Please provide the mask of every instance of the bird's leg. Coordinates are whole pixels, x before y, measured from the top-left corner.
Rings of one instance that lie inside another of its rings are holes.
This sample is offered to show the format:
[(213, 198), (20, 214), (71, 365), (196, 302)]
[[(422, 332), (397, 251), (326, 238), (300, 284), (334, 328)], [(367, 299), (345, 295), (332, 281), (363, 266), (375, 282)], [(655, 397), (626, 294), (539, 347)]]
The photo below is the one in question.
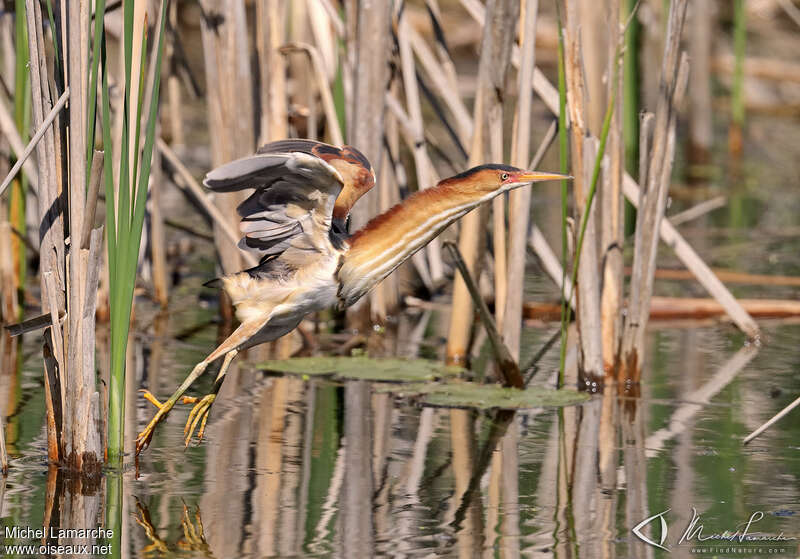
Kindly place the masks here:
[[(162, 404), (153, 395), (146, 392), (145, 397), (160, 409), (147, 426), (138, 436), (136, 440), (136, 456), (149, 445), (156, 425), (163, 420), (178, 400), (190, 386), (204, 371), (209, 363), (236, 350), (244, 344), (260, 330), (270, 320), (271, 315), (265, 312), (261, 317), (243, 323), (208, 356), (202, 361), (196, 365), (190, 374), (168, 400)], [(218, 375), (218, 379), (225, 375), (220, 372), (222, 376)], [(223, 370), (228, 369), (224, 366)]]
[(228, 369), (231, 362), (238, 353), (238, 349), (233, 349), (226, 354), (222, 365), (213, 385), (212, 391), (201, 399), (194, 399), (196, 404), (190, 413), (184, 429), (185, 443), (186, 447), (190, 442), (193, 434), (199, 423), (199, 429), (197, 433), (198, 442), (202, 439), (211, 407), (214, 402), (223, 382)]
[(180, 386), (167, 401), (162, 404), (149, 392), (145, 392), (145, 398), (158, 407), (158, 411), (145, 428), (136, 438), (136, 456), (149, 445), (151, 439), (155, 428), (158, 423), (163, 420), (178, 400), (191, 385), (205, 370), (210, 362), (209, 358), (198, 363)]

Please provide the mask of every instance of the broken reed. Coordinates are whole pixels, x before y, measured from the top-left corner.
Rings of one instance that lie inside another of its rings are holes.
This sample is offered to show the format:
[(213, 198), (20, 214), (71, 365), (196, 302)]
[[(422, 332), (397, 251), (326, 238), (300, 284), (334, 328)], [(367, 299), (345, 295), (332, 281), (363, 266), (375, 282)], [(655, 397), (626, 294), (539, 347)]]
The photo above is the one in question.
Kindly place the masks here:
[[(580, 259), (586, 231), (596, 192), (616, 104), (621, 60), (622, 45), (617, 45), (614, 51), (613, 67), (611, 79), (611, 92), (609, 96), (591, 176), (585, 207), (580, 213), (581, 219), (577, 232), (572, 263), (571, 279), (568, 293), (566, 285), (568, 252), (567, 233), (567, 180), (561, 181), (562, 238), (561, 327), (561, 345), (559, 359), (558, 388), (562, 388), (564, 384), (568, 328), (571, 312), (571, 303), (576, 291)], [(568, 174), (568, 136), (566, 105), (567, 101), (566, 88), (566, 74), (564, 40), (559, 3), (557, 1), (558, 27), (558, 60), (559, 120), (560, 173)], [(578, 168), (573, 163), (573, 169)]]
[[(108, 255), (111, 352), (108, 418), (108, 459), (111, 465), (120, 466), (124, 440), (125, 376), (125, 360), (134, 290), (154, 141), (157, 115), (167, 1), (163, 1), (158, 22), (157, 45), (150, 64), (155, 64), (144, 142), (141, 146), (140, 123), (145, 100), (144, 89), (147, 61), (147, 27), (145, 15), (141, 35), (134, 33), (134, 2), (125, 2), (123, 8), (124, 92), (119, 162), (119, 186), (116, 194), (112, 164), (115, 159), (112, 147), (111, 123), (107, 65), (103, 63), (102, 80), (102, 132), (106, 155), (104, 159), (105, 173), (106, 224)], [(98, 53), (102, 40), (102, 57), (105, 58), (105, 42), (102, 30), (101, 18), (96, 18), (94, 52)], [(134, 46), (141, 54), (138, 75), (132, 75)], [(132, 129), (129, 119), (131, 107), (135, 108), (135, 124)], [(97, 13), (104, 13), (105, 0), (98, 0)], [(93, 77), (96, 85), (97, 73), (93, 71)], [(136, 88), (131, 87), (134, 79)]]

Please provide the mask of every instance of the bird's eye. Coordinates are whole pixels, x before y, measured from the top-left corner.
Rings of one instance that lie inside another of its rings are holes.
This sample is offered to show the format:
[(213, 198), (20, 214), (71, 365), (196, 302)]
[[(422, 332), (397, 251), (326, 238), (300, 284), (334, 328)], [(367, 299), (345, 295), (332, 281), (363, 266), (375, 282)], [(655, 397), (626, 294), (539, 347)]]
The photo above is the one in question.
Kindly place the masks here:
[(504, 181), (508, 180), (509, 176), (509, 174), (508, 173), (505, 173), (501, 174), (501, 180)]

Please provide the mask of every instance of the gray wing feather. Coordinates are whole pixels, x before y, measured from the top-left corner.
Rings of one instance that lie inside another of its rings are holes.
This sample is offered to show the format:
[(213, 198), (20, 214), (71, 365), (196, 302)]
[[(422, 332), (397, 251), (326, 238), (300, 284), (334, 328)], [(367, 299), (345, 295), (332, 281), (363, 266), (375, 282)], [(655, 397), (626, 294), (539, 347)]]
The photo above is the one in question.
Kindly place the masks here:
[(342, 178), (336, 170), (321, 159), (310, 153), (310, 146), (296, 141), (285, 141), (267, 145), (255, 155), (224, 164), (207, 174), (204, 183), (209, 189), (218, 192), (229, 192), (254, 188), (253, 193), (236, 208), (241, 218), (240, 230), (246, 235), (239, 242), (239, 248), (257, 253), (261, 259), (271, 258), (291, 248), (299, 250), (320, 250), (319, 240), (328, 237), (334, 203), (343, 186)]
[(257, 188), (264, 186), (281, 177), (290, 155), (286, 154), (272, 154), (270, 155), (257, 155), (233, 161), (216, 168), (207, 174), (204, 182), (205, 186), (214, 191), (228, 192), (250, 188)]

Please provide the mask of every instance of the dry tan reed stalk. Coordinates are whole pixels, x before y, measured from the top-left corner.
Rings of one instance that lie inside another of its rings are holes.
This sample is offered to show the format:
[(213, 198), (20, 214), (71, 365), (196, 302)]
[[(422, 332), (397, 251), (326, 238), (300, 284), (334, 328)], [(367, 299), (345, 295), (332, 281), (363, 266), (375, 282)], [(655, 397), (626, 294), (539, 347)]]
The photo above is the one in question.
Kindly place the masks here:
[(448, 73), (445, 64), (439, 62), (418, 32), (414, 28), (409, 26), (408, 28), (411, 45), (422, 66), (428, 78), (447, 105), (455, 119), (459, 137), (465, 145), (473, 134), (472, 118), (464, 103), (459, 96), (457, 87), (453, 87), (452, 81), (447, 78)]
[(647, 186), (640, 201), (640, 210), (637, 215), (630, 299), (627, 318), (624, 326), (618, 380), (638, 380), (644, 358), (644, 335), (649, 314), (659, 237), (658, 230), (664, 214), (674, 151), (677, 104), (682, 96), (688, 73), (688, 62), (683, 58), (679, 58), (680, 37), (687, 4), (685, 0), (680, 0), (670, 5), (670, 14), (661, 73), (662, 86), (659, 97), (653, 129), (653, 145), (649, 152), (645, 150), (642, 156), (645, 169), (640, 171)]
[[(198, 182), (172, 149), (160, 138), (156, 138), (156, 147), (170, 165), (174, 168), (183, 183), (175, 183), (181, 188), (185, 188), (197, 199), (213, 222), (218, 226), (229, 247), (238, 247), (239, 235), (234, 227), (222, 213), (215, 203), (211, 201), (209, 195)], [(254, 256), (248, 252), (242, 252), (242, 256), (247, 266), (254, 266), (258, 263)]]
[[(162, 192), (165, 185), (161, 162), (161, 150), (154, 150), (151, 156), (152, 160), (150, 179), (150, 195), (148, 201), (150, 217), (150, 252), (152, 264), (152, 281), (155, 300), (163, 310), (167, 308), (169, 293), (168, 284), (168, 274), (166, 258), (167, 245), (164, 228), (164, 218), (162, 210)], [(158, 137), (160, 125), (156, 124), (156, 137)]]
[(309, 26), (314, 39), (314, 43), (320, 47), (324, 71), (327, 81), (332, 81), (336, 76), (339, 55), (337, 41), (337, 35), (341, 36), (342, 24), (338, 14), (327, 9), (331, 7), (327, 0), (306, 0), (308, 7)]
[[(386, 92), (389, 81), (389, 67), (387, 63), (390, 52), (392, 11), (390, 2), (374, 1), (362, 1), (354, 8), (349, 1), (345, 6), (352, 6), (347, 13), (348, 38), (347, 43), (351, 66), (343, 69), (351, 84), (350, 97), (346, 92), (347, 120), (347, 143), (361, 150), (371, 163), (377, 176), (383, 171), (380, 167), (384, 133), (384, 113)], [(357, 230), (365, 225), (378, 211), (378, 191), (374, 189), (362, 197), (351, 213), (351, 229)], [(348, 318), (362, 328), (368, 321), (365, 313), (369, 308), (366, 301), (348, 310)], [(375, 295), (371, 295), (369, 301), (370, 306)]]
[[(737, 325), (741, 329), (750, 337), (757, 337), (759, 333), (758, 326), (735, 299), (731, 293), (719, 280), (691, 246), (668, 221), (662, 220), (659, 232), (662, 240), (675, 251), (676, 255), (695, 276), (714, 298), (720, 302)], [(538, 67), (534, 69), (533, 88), (553, 114), (558, 114), (558, 92)], [(623, 194), (635, 206), (639, 199), (639, 184), (627, 173), (623, 173)], [(479, 24), (483, 25), (484, 15), (482, 6), (472, 0), (462, 0), (463, 4), (471, 6), (470, 12)], [(517, 59), (512, 51), (512, 63), (517, 64)]]
[(321, 52), (316, 46), (305, 43), (297, 42), (291, 42), (281, 47), (281, 52), (301, 51), (307, 54), (315, 75), (317, 88), (319, 92), (326, 120), (326, 128), (330, 137), (330, 140), (333, 145), (340, 146), (344, 145), (344, 139), (337, 116), (332, 93), (327, 77)]
[[(437, 32), (433, 35), (436, 40), (435, 48), (438, 60), (442, 68), (444, 77), (451, 89), (455, 92), (459, 91), (458, 84), (458, 78), (455, 65), (450, 55), (447, 45), (444, 41), (444, 36), (442, 33), (441, 40)], [(426, 4), (432, 17), (437, 24), (441, 27), (441, 19), (440, 11), (437, 0), (426, 0)]]
[(472, 301), (475, 305), (491, 346), (496, 366), (499, 371), (504, 386), (524, 389), (524, 381), (516, 360), (512, 355), (501, 336), (485, 302), (482, 298), (478, 287), (475, 281), (471, 276), (456, 245), (450, 241), (444, 244), (450, 250), (452, 258), (467, 288)]
[[(527, 235), (530, 213), (531, 185), (512, 191), (509, 195), (509, 259), (507, 285), (507, 295), (501, 328), (503, 338), (515, 360), (519, 360), (522, 306), (527, 246)], [(518, 79), (518, 102), (515, 118), (516, 127), (512, 141), (512, 165), (525, 169), (529, 164), (531, 127), (532, 89), (533, 69), (535, 65), (535, 40), (538, 5), (538, 0), (525, 0), (522, 4), (524, 13), (521, 22), (521, 63)]]
[(90, 248), (90, 237), (93, 229), (100, 186), (103, 180), (104, 152), (94, 150), (89, 180), (89, 187), (87, 191), (85, 217), (81, 238), (80, 248)]
[[(139, 100), (139, 78), (143, 72), (142, 61), (143, 40), (147, 25), (146, 16), (148, 2), (141, 1), (133, 3), (133, 21), (131, 61), (131, 82), (130, 87), (132, 100)], [(137, 102), (131, 102), (128, 111), (128, 133), (130, 137), (134, 137), (140, 125), (137, 116)], [(139, 146), (138, 139), (129, 144), (130, 177), (129, 186), (133, 192), (136, 187), (136, 179), (133, 164), (135, 153)], [(122, 87), (126, 87), (124, 71), (121, 76)]]
[(67, 13), (68, 42), (66, 53), (68, 83), (72, 86), (70, 90), (69, 119), (69, 180), (68, 185), (69, 211), (70, 242), (67, 276), (67, 309), (68, 335), (64, 335), (67, 351), (66, 368), (61, 371), (62, 388), (66, 388), (63, 401), (62, 446), (67, 466), (74, 470), (91, 472), (99, 468), (103, 456), (97, 424), (98, 417), (96, 383), (94, 364), (94, 317), (101, 242), (102, 234), (91, 234), (90, 249), (82, 249), (81, 244), (86, 207), (87, 167), (87, 131), (88, 35), (89, 19), (88, 0), (69, 6)]
[(44, 128), (38, 131), (25, 147), (14, 121), (14, 119), (4, 103), (0, 102), (0, 129), (17, 158), (16, 162), (4, 179), (0, 187), (0, 196), (2, 196), (8, 186), (22, 167), (32, 187), (36, 189), (38, 182), (38, 174), (35, 161), (28, 158), (40, 139), (43, 132), (49, 124), (55, 117), (57, 113), (66, 103), (66, 98), (59, 100), (58, 109), (54, 108), (45, 120)]
[[(662, 220), (659, 231), (662, 240), (675, 251), (676, 255), (708, 291), (725, 309), (739, 328), (752, 338), (759, 337), (759, 327), (742, 307), (691, 246), (667, 220)], [(559, 108), (557, 90), (539, 69), (535, 67), (533, 79), (534, 90), (541, 98), (552, 113), (558, 114)], [(640, 194), (638, 183), (628, 174), (623, 172), (622, 190), (624, 195), (635, 207), (638, 202)], [(482, 26), (484, 21), (483, 5), (473, 0), (462, 0), (473, 18)], [(518, 56), (513, 56), (517, 53), (512, 50), (512, 63), (518, 64)]]
[[(713, 270), (709, 267), (667, 219), (661, 219), (659, 230), (661, 240), (674, 251), (676, 255), (698, 281), (723, 308), (737, 326), (741, 330), (751, 339), (757, 339), (760, 335), (760, 330), (757, 324), (742, 305), (733, 296)], [(630, 176), (626, 175), (623, 181), (623, 192), (630, 202), (637, 208), (641, 195), (641, 189)]]
[[(587, 383), (595, 383), (604, 377), (604, 370), (600, 297), (600, 286), (598, 246), (596, 241), (599, 229), (598, 224), (598, 204), (594, 202), (588, 210), (589, 214), (586, 230), (590, 235), (581, 248), (580, 259), (578, 263), (576, 315), (579, 339), (579, 362), (580, 372)], [(593, 166), (598, 155), (598, 140), (590, 135), (583, 140), (583, 154), (584, 158), (583, 169), (586, 185), (590, 185)], [(580, 219), (588, 209), (584, 206), (580, 210)]]
[[(284, 0), (258, 0), (256, 4), (256, 49), (258, 56), (261, 82), (260, 87), (261, 116), (258, 138), (259, 145), (272, 141), (288, 137), (288, 102), (286, 94), (286, 61), (279, 51), (280, 46), (284, 43), (284, 33), (286, 14), (286, 4)], [(246, 25), (238, 31), (246, 33)]]
[(600, 258), (602, 279), (601, 302), (601, 329), (603, 365), (606, 376), (610, 374), (617, 359), (622, 322), (623, 272), (624, 210), (621, 185), (624, 168), (624, 147), (622, 123), (623, 93), (623, 75), (620, 56), (622, 40), (619, 4), (618, 0), (611, 0), (608, 17), (609, 31), (608, 35), (606, 72), (607, 78), (606, 97), (610, 102), (612, 94), (616, 96), (614, 103), (615, 108), (609, 128), (602, 172), (602, 183), (598, 185), (600, 214)]
[(638, 380), (644, 358), (644, 335), (649, 313), (659, 236), (658, 231), (664, 213), (672, 168), (677, 104), (683, 92), (688, 72), (688, 63), (679, 53), (681, 34), (687, 6), (687, 0), (677, 0), (670, 4), (670, 12), (661, 71), (661, 84), (653, 129), (652, 147), (640, 153), (645, 169), (640, 169), (641, 179), (646, 186), (637, 217), (632, 279), (627, 318), (624, 325), (620, 356), (620, 367), (617, 378), (621, 381)]
[(582, 248), (578, 267), (576, 292), (577, 306), (577, 319), (580, 351), (579, 356), (579, 367), (583, 378), (592, 384), (603, 377), (603, 361), (600, 316), (600, 306), (599, 267), (596, 242), (597, 232), (596, 205), (588, 206), (593, 167), (597, 150), (596, 143), (587, 137), (589, 130), (587, 111), (587, 93), (582, 56), (583, 51), (580, 34), (581, 24), (577, 0), (564, 0), (565, 11), (564, 58), (567, 89), (567, 106), (570, 122), (570, 148), (574, 195), (576, 210), (576, 223), (582, 223), (585, 212), (590, 211), (587, 225), (588, 241)]
[(97, 381), (95, 367), (95, 320), (98, 284), (102, 260), (103, 237), (102, 226), (91, 231), (89, 249), (81, 249), (80, 253), (83, 282), (80, 291), (82, 316), (81, 320), (83, 343), (81, 350), (83, 352), (81, 376), (77, 393), (75, 428), (78, 442), (74, 451), (82, 453), (78, 465), (82, 470), (91, 472), (103, 462), (104, 452), (101, 435), (99, 428), (102, 422), (99, 403), (100, 399), (99, 392), (95, 389)]
[[(206, 85), (211, 146), (212, 166), (216, 166), (250, 154), (254, 151), (256, 139), (254, 124), (253, 93), (245, 7), (243, 0), (233, 0), (222, 3), (203, 1), (202, 5), (207, 14), (215, 14), (220, 17), (203, 19), (201, 30), (206, 72)], [(224, 273), (232, 273), (244, 267), (243, 251), (228, 250), (228, 241), (215, 219), (214, 227), (216, 243)], [(245, 193), (232, 193), (218, 198), (214, 204), (232, 229), (236, 231), (238, 219), (235, 207), (244, 199)], [(226, 304), (223, 310), (226, 318), (232, 317), (232, 309)]]
[[(749, 56), (745, 59), (743, 71), (745, 76), (780, 82), (800, 83), (800, 65), (796, 62), (764, 57)], [(720, 54), (712, 59), (711, 66), (714, 73), (730, 75), (734, 72), (735, 60), (733, 54)]]
[[(409, 35), (410, 26), (404, 13), (400, 19), (397, 33), (403, 82), (408, 114), (414, 141), (412, 151), (414, 159), (418, 186), (420, 190), (433, 186), (435, 182), (431, 176), (432, 165), (429, 158), (424, 137), (424, 126), (415, 66)], [(436, 238), (426, 248), (430, 273), (434, 284), (441, 282), (444, 276), (440, 242)]]
[[(493, 140), (496, 150), (498, 134), (494, 131), (502, 126), (502, 100), (500, 96), (504, 89), (519, 8), (518, 3), (510, 0), (489, 0), (486, 9), (491, 15), (484, 27), (478, 73), (478, 83), (474, 111), (474, 129), (470, 154), (469, 167), (486, 162), (491, 156)], [(472, 304), (463, 279), (457, 277), (454, 284), (453, 303), (447, 349), (447, 361), (456, 364), (463, 363), (468, 355), (468, 344), (472, 321)], [(479, 208), (463, 217), (459, 242), (459, 248), (472, 274), (479, 259), (480, 237), (486, 212), (485, 208)]]
[[(383, 140), (383, 124), (386, 88), (389, 81), (388, 67), (386, 63), (389, 54), (391, 31), (391, 10), (388, 2), (367, 2), (358, 2), (357, 12), (353, 14), (355, 21), (348, 20), (348, 26), (356, 25), (356, 34), (351, 55), (355, 57), (351, 78), (353, 91), (347, 102), (349, 106), (347, 131), (348, 135), (347, 142), (362, 151), (373, 164), (376, 175), (382, 170), (377, 167), (380, 162), (380, 153)], [(377, 211), (377, 191), (366, 194), (352, 212), (352, 228), (357, 229), (363, 226)]]
[(690, 116), (689, 121), (689, 137), (690, 145), (688, 154), (691, 161), (702, 163), (708, 159), (713, 140), (711, 76), (711, 56), (713, 35), (713, 4), (707, 0), (692, 2), (689, 32), (689, 41), (691, 65), (691, 78), (689, 85)]
[[(60, 375), (65, 365), (60, 325), (58, 319), (59, 311), (65, 309), (64, 254), (63, 219), (59, 200), (60, 190), (57, 164), (56, 135), (52, 127), (46, 127), (43, 138), (37, 145), (37, 159), (40, 163), (37, 204), (40, 227), (40, 256), (42, 311), (51, 313), (53, 324), (49, 331), (51, 352), (45, 351), (45, 386), (49, 388), (53, 397), (48, 422), (48, 457), (54, 461), (60, 458), (58, 434), (61, 429), (61, 413), (60, 404), (62, 400)], [(32, 108), (32, 124), (37, 129), (41, 129), (47, 113), (50, 109), (51, 102), (42, 27), (42, 15), (39, 3), (34, 0), (26, 0), (26, 15), (29, 48)]]
[[(787, 286), (800, 287), (800, 277), (796, 276), (757, 274), (753, 274), (726, 269), (718, 268), (713, 268), (713, 273), (722, 280), (732, 283), (771, 286)], [(655, 273), (656, 278), (674, 280), (694, 280), (695, 276), (688, 270), (678, 269), (657, 269)]]
[[(150, 220), (150, 227), (144, 230), (149, 239), (149, 250), (151, 262), (150, 272), (155, 300), (162, 308), (166, 308), (168, 301), (168, 276), (166, 261), (166, 240), (164, 236), (164, 222), (161, 204), (161, 192), (164, 186), (162, 179), (162, 170), (159, 150), (153, 150), (151, 157), (151, 169), (148, 185), (147, 209)], [(156, 64), (150, 63), (147, 70), (142, 108), (142, 114), (149, 114), (154, 87)], [(158, 16), (154, 22), (155, 36), (150, 39), (150, 45), (159, 45), (161, 28), (160, 21), (162, 10), (156, 10)], [(155, 137), (159, 137), (161, 126), (157, 121), (156, 126)], [(140, 146), (144, 146), (144, 129)], [(180, 119), (180, 112), (176, 117)]]
[(669, 221), (675, 226), (694, 220), (716, 209), (723, 207), (727, 204), (727, 197), (720, 195), (697, 204), (679, 213), (669, 216)]
[[(391, 161), (399, 158), (399, 125), (396, 117), (389, 113), (385, 115), (385, 144), (382, 153), (381, 167), (383, 171), (378, 178), (379, 198), (379, 209), (382, 214), (400, 201), (400, 192), (397, 179), (394, 173), (390, 173)], [(379, 287), (379, 302), (376, 313), (380, 316), (394, 314), (398, 308), (400, 297), (400, 270), (385, 278)], [(398, 85), (395, 81), (390, 89), (390, 93), (398, 89)]]
[(166, 39), (165, 51), (167, 75), (167, 99), (169, 110), (168, 114), (170, 135), (173, 146), (185, 146), (185, 140), (183, 122), (183, 107), (181, 96), (180, 79), (178, 75), (178, 63), (176, 59), (176, 47), (178, 28), (178, 21), (177, 14), (178, 2), (172, 2), (169, 7), (168, 18), (168, 24), (169, 33)]
[(46, 430), (47, 434), (48, 460), (53, 463), (58, 462), (62, 455), (60, 444), (60, 434), (63, 421), (63, 412), (61, 404), (63, 400), (63, 390), (61, 384), (60, 372), (58, 359), (63, 355), (63, 341), (61, 337), (61, 330), (59, 326), (59, 313), (56, 300), (54, 295), (57, 291), (52, 271), (46, 271), (41, 274), (41, 282), (48, 287), (47, 291), (43, 291), (43, 308), (46, 296), (52, 321), (52, 325), (45, 331), (43, 348), (45, 379)]
[(770, 419), (755, 430), (743, 439), (743, 444), (747, 444), (757, 437), (767, 429), (786, 415), (792, 410), (800, 404), (800, 397), (797, 398)]

